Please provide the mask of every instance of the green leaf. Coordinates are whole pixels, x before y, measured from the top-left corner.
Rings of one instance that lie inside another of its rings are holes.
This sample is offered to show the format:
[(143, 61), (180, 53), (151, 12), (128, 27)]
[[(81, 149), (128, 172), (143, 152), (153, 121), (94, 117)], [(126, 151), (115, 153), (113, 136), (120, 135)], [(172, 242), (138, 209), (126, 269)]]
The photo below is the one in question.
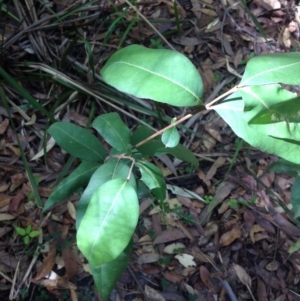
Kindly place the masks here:
[[(76, 228), (78, 229), (82, 219), (85, 213), (89, 203), (95, 191), (103, 184), (113, 179), (121, 179), (126, 180), (130, 173), (130, 167), (131, 161), (127, 159), (123, 159), (121, 160), (116, 158), (112, 158), (96, 170), (90, 179), (89, 183), (87, 187), (81, 197), (77, 206), (76, 211)], [(132, 173), (129, 181), (132, 187), (136, 189), (136, 183), (135, 178)]]
[(295, 180), (291, 189), (291, 202), (293, 207), (294, 213), (294, 218), (298, 218), (300, 215), (300, 176), (297, 176)]
[[(193, 169), (198, 169), (199, 164), (197, 159), (193, 153), (187, 148), (180, 144), (175, 147), (171, 148), (166, 148), (162, 141), (157, 139), (153, 139), (138, 147), (138, 151), (147, 156), (159, 156), (165, 154), (169, 154), (179, 159), (191, 164)], [(145, 126), (139, 126), (133, 134), (131, 138), (131, 142), (134, 146), (154, 133), (150, 129)]]
[(26, 237), (25, 235), (23, 239), (25, 244), (26, 246), (28, 244), (30, 239), (28, 235), (26, 235)]
[(23, 236), (27, 235), (26, 234), (26, 233), (25, 229), (19, 227), (15, 227), (16, 232), (20, 235)]
[(104, 114), (100, 116), (95, 119), (92, 125), (109, 144), (118, 151), (122, 153), (130, 154), (131, 150), (130, 139), (130, 131), (128, 127), (124, 124), (120, 117), (117, 113), (107, 113), (109, 114)]
[(190, 150), (183, 146), (183, 145), (180, 144), (173, 148), (158, 148), (154, 155), (158, 156), (164, 154), (169, 154), (181, 160), (191, 164), (191, 166), (193, 170), (197, 170), (199, 166), (199, 163), (197, 159), (194, 154)]
[(240, 0), (240, 1), (244, 7), (245, 10), (250, 17), (254, 24), (256, 29), (258, 29), (258, 30), (262, 37), (265, 37), (263, 38), (267, 39), (267, 37), (266, 33), (263, 28), (259, 22), (256, 17), (248, 7), (246, 1), (247, 0)]
[(70, 154), (83, 160), (90, 161), (96, 161), (103, 162), (106, 156), (106, 152), (105, 149), (98, 139), (86, 129), (70, 123), (66, 122), (57, 122), (50, 126), (48, 130), (49, 134), (53, 136), (58, 145), (63, 149)]
[(31, 232), (32, 226), (30, 225), (28, 225), (25, 230), (26, 234), (29, 234)]
[(299, 171), (300, 171), (300, 164), (296, 164), (285, 160), (283, 159), (279, 159), (278, 161), (273, 163), (268, 169), (268, 171), (274, 171), (277, 173), (285, 173), (292, 177), (296, 177), (297, 176)]
[(228, 124), (235, 133), (238, 136), (242, 138), (251, 145), (261, 150), (261, 151), (276, 155), (294, 163), (300, 163), (300, 156), (298, 155), (300, 146), (294, 141), (286, 140), (275, 138), (259, 132), (254, 129), (250, 126), (247, 123), (244, 119), (244, 103), (240, 93), (237, 92), (226, 98), (222, 103), (221, 103), (212, 107)]
[(96, 162), (84, 161), (71, 173), (71, 174), (62, 181), (60, 183), (52, 193), (46, 202), (42, 212), (44, 212), (53, 206), (54, 204), (67, 198), (73, 193), (81, 187), (85, 187), (88, 183), (91, 177), (95, 171), (99, 166)]
[(141, 98), (146, 98), (176, 106), (194, 106), (202, 103), (201, 99), (203, 94), (203, 84), (199, 72), (186, 56), (178, 52), (164, 49), (151, 49), (136, 45), (131, 45), (120, 50), (110, 57), (110, 58), (102, 69), (101, 74), (104, 80), (110, 85), (123, 92), (129, 93)]
[(77, 232), (77, 243), (79, 248), (86, 258), (94, 266), (99, 266), (104, 263), (109, 262), (117, 258), (127, 246), (133, 234), (138, 221), (139, 211), (139, 205), (137, 195), (135, 189), (126, 180), (118, 179), (114, 179), (100, 186), (93, 195)]
[(245, 104), (244, 113), (244, 117), (251, 127), (260, 132), (274, 137), (300, 141), (300, 99), (295, 92), (293, 93), (284, 89), (279, 84), (271, 84), (273, 85), (253, 86), (248, 86), (243, 88), (240, 92)]
[(141, 179), (150, 190), (152, 191), (156, 198), (163, 201), (166, 197), (166, 186), (164, 178), (162, 172), (158, 167), (151, 163), (147, 162), (136, 162), (137, 167), (139, 168), (142, 176)]
[(171, 128), (170, 128), (163, 133), (162, 136), (162, 141), (166, 147), (171, 148), (175, 147), (179, 144), (180, 138), (179, 132), (178, 131), (176, 127), (175, 126)]
[(288, 251), (291, 255), (292, 254), (298, 251), (299, 249), (300, 251), (300, 239), (298, 239), (295, 243), (291, 245)]
[(103, 264), (97, 267), (93, 266), (90, 262), (90, 266), (95, 283), (98, 291), (103, 301), (108, 301), (112, 290), (120, 277), (127, 267), (129, 259), (130, 252), (132, 248), (132, 239), (131, 241), (124, 251), (115, 259), (109, 262)]
[(33, 231), (29, 233), (29, 237), (33, 238), (34, 237), (38, 236), (40, 233), (40, 231)]
[[(160, 141), (155, 138), (143, 144), (137, 148), (139, 152), (145, 156), (153, 156), (156, 151), (158, 146), (159, 148), (164, 147), (164, 144)], [(140, 125), (133, 133), (131, 137), (131, 144), (135, 146), (135, 145), (151, 136), (154, 132), (146, 126), (142, 125)], [(159, 141), (159, 144), (155, 143)]]
[(146, 185), (145, 184), (145, 183), (140, 180), (138, 180), (137, 183), (137, 194), (139, 199), (147, 198), (151, 198), (152, 196), (150, 191)]
[(246, 66), (245, 72), (239, 86), (250, 85), (260, 85), (274, 83), (282, 83), (290, 85), (300, 85), (300, 52), (291, 52), (289, 53), (283, 53), (269, 54), (263, 55), (250, 59)]

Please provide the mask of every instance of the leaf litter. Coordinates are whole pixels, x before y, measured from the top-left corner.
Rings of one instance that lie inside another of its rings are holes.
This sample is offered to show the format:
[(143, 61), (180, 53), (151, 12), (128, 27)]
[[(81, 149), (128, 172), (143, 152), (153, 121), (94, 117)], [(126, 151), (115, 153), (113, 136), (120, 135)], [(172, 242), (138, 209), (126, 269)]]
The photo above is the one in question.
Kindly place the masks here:
[[(121, 277), (113, 293), (112, 300), (134, 298), (133, 300), (250, 300), (299, 300), (300, 263), (299, 228), (287, 213), (290, 202), (292, 179), (286, 172), (273, 173), (267, 169), (279, 158), (260, 153), (248, 146), (243, 146), (235, 158), (236, 138), (224, 121), (212, 112), (201, 112), (196, 120), (188, 125), (197, 135), (184, 134), (185, 141), (201, 160), (199, 171), (188, 175), (184, 174), (184, 165), (175, 165), (165, 159), (171, 172), (165, 173), (166, 181), (173, 187), (164, 206), (158, 209), (148, 200), (142, 200), (140, 209), (144, 227), (138, 227), (134, 237), (134, 249), (128, 269)], [(26, 291), (42, 290), (63, 301), (63, 292), (67, 292), (69, 300), (82, 300), (91, 284), (90, 272), (74, 241), (76, 203), (80, 197), (76, 194), (58, 206), (48, 215), (41, 217), (40, 210), (32, 196), (32, 187), (22, 162), (18, 138), (25, 152), (37, 183), (38, 191), (44, 200), (50, 195), (56, 179), (69, 158), (48, 139), (47, 148), (43, 147), (43, 134), (46, 128), (45, 117), (39, 112), (35, 114), (14, 90), (7, 86), (10, 97), (12, 121), (20, 130), (16, 132), (2, 103), (0, 109), (0, 169), (1, 175), (0, 194), (0, 298), (7, 300), (31, 300)], [(138, 5), (139, 12), (148, 19), (155, 19), (154, 27), (158, 32), (167, 34), (172, 47), (185, 54), (193, 61), (202, 76), (207, 100), (214, 98), (224, 88), (234, 84), (249, 58), (258, 54), (299, 50), (299, 8), (294, 1), (253, 1), (244, 6), (242, 1), (185, 0), (178, 1), (178, 15), (180, 27), (176, 26), (176, 15), (173, 1), (143, 1)], [(27, 10), (30, 17), (22, 24), (25, 6), (16, 1), (7, 3), (6, 9), (16, 18), (8, 19), (0, 36), (2, 46), (0, 50), (1, 66), (5, 68), (11, 62), (33, 61), (37, 63), (60, 65), (59, 69), (75, 83), (88, 82), (94, 89), (89, 71), (92, 67), (84, 49), (78, 45), (65, 57), (58, 50), (64, 47), (63, 39), (73, 35), (84, 36), (93, 43), (95, 61), (100, 62), (111, 54), (123, 44), (143, 44), (155, 48), (164, 47), (156, 32), (130, 8), (122, 17), (124, 22), (132, 24), (127, 36), (120, 35), (125, 29), (122, 23), (114, 23), (115, 29), (107, 23), (99, 24), (96, 19), (107, 17), (111, 23), (122, 14), (122, 7), (126, 7), (126, 1), (111, 2), (91, 1), (85, 8), (88, 14), (77, 13), (72, 10), (75, 1), (47, 1), (47, 5), (56, 11), (53, 15), (36, 4)], [(54, 103), (66, 91), (62, 99), (69, 107), (54, 105), (53, 111), (61, 120), (74, 122), (82, 126), (87, 124), (90, 112), (91, 98), (77, 94), (71, 94), (63, 87), (49, 81), (38, 84), (24, 80), (30, 70), (24, 66), (14, 66), (13, 70), (25, 89), (29, 91), (45, 105)], [(25, 245), (14, 229), (15, 225), (24, 229), (30, 225), (35, 230), (40, 230), (42, 234)], [(50, 23), (66, 12), (71, 12), (60, 24)], [(72, 63), (85, 72), (85, 78), (74, 72)], [(183, 188), (197, 194), (197, 198), (180, 192)], [(161, 110), (166, 114), (173, 114), (173, 109), (166, 107)], [(96, 111), (100, 113), (108, 109), (98, 104)], [(14, 31), (16, 24), (21, 24), (19, 34)], [(136, 122), (127, 117), (127, 123), (131, 126)], [(46, 149), (48, 154), (45, 162), (42, 157)], [(77, 34), (70, 28), (75, 25), (78, 30)], [(71, 169), (76, 168), (80, 162), (74, 162)]]

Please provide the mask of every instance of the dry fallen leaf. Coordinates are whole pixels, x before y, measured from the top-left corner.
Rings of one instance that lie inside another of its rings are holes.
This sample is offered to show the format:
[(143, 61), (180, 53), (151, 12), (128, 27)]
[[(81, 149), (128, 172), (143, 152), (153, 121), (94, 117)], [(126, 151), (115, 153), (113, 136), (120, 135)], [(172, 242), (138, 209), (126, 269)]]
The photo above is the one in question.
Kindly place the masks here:
[(169, 245), (168, 245), (164, 248), (163, 252), (169, 254), (173, 254), (177, 252), (174, 252), (174, 250), (183, 249), (185, 248), (185, 245), (181, 243), (173, 243)]
[(138, 257), (137, 262), (140, 265), (147, 263), (151, 263), (156, 262), (160, 259), (161, 256), (159, 254), (151, 253), (149, 254), (142, 254), (142, 255)]
[(211, 281), (211, 277), (210, 273), (206, 267), (202, 265), (199, 269), (200, 273), (200, 277), (202, 281), (206, 287), (207, 289), (211, 289), (213, 286)]
[(15, 219), (15, 216), (11, 215), (12, 214), (0, 213), (0, 221), (5, 221)]
[(54, 265), (55, 265), (56, 251), (56, 244), (54, 243), (52, 243), (48, 254), (44, 259), (42, 265), (38, 267), (37, 273), (35, 279), (36, 281), (41, 279), (48, 275), (52, 270)]
[(255, 235), (256, 233), (265, 231), (265, 229), (260, 226), (261, 225), (256, 224), (252, 226), (250, 232), (250, 237), (252, 242), (254, 243), (256, 242), (255, 237)]
[(183, 253), (185, 254), (179, 254), (175, 256), (176, 260), (177, 258), (178, 260), (184, 267), (195, 266), (196, 266), (196, 264), (194, 260), (193, 259), (195, 258), (191, 255), (187, 254)]
[(63, 250), (62, 253), (62, 257), (64, 262), (64, 266), (66, 270), (66, 276), (70, 279), (77, 274), (78, 269), (77, 258), (74, 251), (70, 246), (66, 246)]
[(242, 267), (236, 264), (233, 264), (233, 267), (240, 281), (245, 285), (250, 288), (251, 286), (251, 279), (250, 277)]
[(278, 261), (274, 260), (267, 264), (265, 268), (269, 271), (275, 271), (279, 268), (280, 264)]
[(9, 120), (8, 119), (4, 119), (4, 120), (0, 125), (0, 133), (2, 136), (5, 132), (9, 124)]
[(258, 277), (257, 280), (257, 289), (258, 301), (267, 301), (269, 300), (267, 296), (266, 287), (263, 281)]
[(72, 202), (68, 201), (67, 206), (68, 212), (73, 219), (76, 220), (76, 210), (74, 204)]
[(145, 293), (150, 300), (161, 301), (165, 301), (165, 299), (160, 293), (149, 286), (147, 285), (145, 285)]
[(219, 242), (222, 246), (226, 246), (230, 245), (233, 241), (241, 237), (242, 235), (242, 234), (241, 230), (235, 227), (236, 228), (234, 228), (227, 232), (222, 235)]

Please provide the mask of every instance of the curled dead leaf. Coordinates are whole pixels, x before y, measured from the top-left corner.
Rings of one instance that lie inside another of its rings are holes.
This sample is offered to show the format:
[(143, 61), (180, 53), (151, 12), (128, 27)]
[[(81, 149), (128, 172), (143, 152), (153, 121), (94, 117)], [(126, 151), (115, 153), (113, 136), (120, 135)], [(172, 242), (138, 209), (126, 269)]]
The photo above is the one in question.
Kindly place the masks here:
[(221, 246), (227, 246), (231, 244), (234, 241), (242, 236), (242, 231), (236, 227), (227, 232), (222, 235), (219, 242)]
[(253, 225), (250, 231), (250, 237), (252, 242), (254, 243), (256, 242), (255, 238), (255, 234), (259, 232), (265, 231), (265, 229), (260, 226), (261, 225), (256, 224), (254, 225)]
[(291, 46), (291, 42), (290, 38), (291, 34), (288, 28), (289, 27), (286, 27), (283, 32), (282, 37), (282, 41), (284, 45), (288, 48)]

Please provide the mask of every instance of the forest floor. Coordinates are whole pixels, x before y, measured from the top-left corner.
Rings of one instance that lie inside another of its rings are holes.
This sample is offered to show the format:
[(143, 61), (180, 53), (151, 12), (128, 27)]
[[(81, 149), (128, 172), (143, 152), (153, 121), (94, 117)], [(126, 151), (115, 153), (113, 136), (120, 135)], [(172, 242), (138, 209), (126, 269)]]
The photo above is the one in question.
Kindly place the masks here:
[[(69, 121), (84, 127), (90, 118), (123, 108), (128, 114), (120, 113), (121, 118), (132, 130), (139, 125), (134, 116), (157, 129), (161, 129), (158, 113), (171, 118), (183, 114), (183, 110), (165, 105), (155, 107), (152, 101), (140, 99), (138, 103), (134, 97), (110, 90), (99, 84), (99, 72), (105, 60), (117, 50), (128, 45), (137, 44), (152, 48), (169, 48), (164, 39), (175, 49), (188, 57), (200, 72), (204, 85), (204, 103), (208, 102), (238, 83), (248, 60), (257, 55), (279, 52), (299, 51), (299, 13), (294, 1), (262, 0), (250, 1), (245, 6), (243, 0), (178, 0), (177, 6), (170, 0), (141, 0), (132, 5), (126, 0), (114, 1), (88, 1), (60, 0), (52, 1), (0, 1), (0, 65), (1, 73), (0, 98), (0, 300), (97, 300), (88, 266), (76, 245), (75, 211), (80, 194), (75, 194), (42, 215), (41, 210), (63, 170), (67, 176), (79, 164), (78, 159), (68, 166), (69, 156), (55, 144), (49, 145), (49, 137), (45, 132), (50, 124), (47, 113), (57, 120)], [(191, 173), (187, 164), (174, 160), (154, 159), (154, 163), (162, 169), (168, 186), (168, 204), (171, 212), (155, 207), (149, 199), (142, 199), (140, 205), (140, 220), (134, 236), (134, 246), (128, 267), (118, 282), (111, 296), (111, 300), (174, 300), (178, 301), (215, 300), (249, 300), (268, 301), (300, 300), (300, 251), (291, 252), (290, 248), (300, 237), (299, 221), (293, 219), (290, 201), (291, 188), (294, 179), (288, 169), (282, 170), (274, 165), (279, 157), (261, 152), (242, 141), (214, 111), (203, 111), (185, 124), (192, 132), (181, 132), (181, 141), (199, 158), (199, 169)], [(44, 110), (34, 105), (23, 91), (30, 94)], [(96, 91), (97, 97), (91, 95), (85, 90)], [(177, 212), (172, 212), (176, 203)], [(32, 178), (37, 189), (33, 189)], [(9, 77), (4, 77), (3, 69)]]

